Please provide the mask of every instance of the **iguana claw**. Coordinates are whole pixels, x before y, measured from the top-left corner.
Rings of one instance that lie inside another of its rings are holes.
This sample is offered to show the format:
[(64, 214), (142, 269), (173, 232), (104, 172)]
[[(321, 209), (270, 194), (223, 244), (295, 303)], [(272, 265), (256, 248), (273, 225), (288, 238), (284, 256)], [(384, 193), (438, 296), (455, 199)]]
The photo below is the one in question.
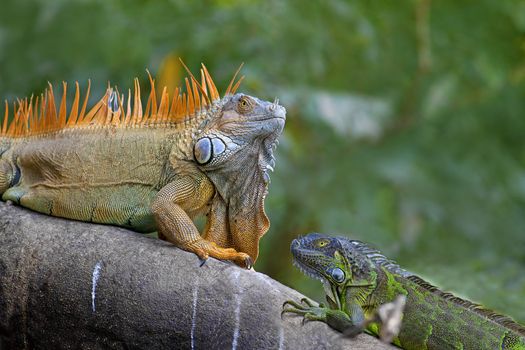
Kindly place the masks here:
[[(283, 309), (281, 313), (281, 318), (284, 313), (289, 312), (305, 316), (302, 321), (303, 325), (305, 323), (305, 319), (308, 320), (317, 320), (326, 318), (326, 313), (327, 309), (323, 307), (314, 306), (310, 300), (306, 298), (301, 298), (301, 304), (289, 299), (282, 304)], [(285, 308), (287, 305), (291, 305), (291, 308)]]
[(212, 242), (202, 239), (200, 239), (182, 246), (183, 249), (194, 253), (201, 259), (201, 267), (210, 256), (222, 260), (228, 260), (232, 261), (238, 265), (245, 268), (250, 269), (253, 265), (253, 259), (247, 254), (242, 252), (238, 252), (232, 248), (223, 248)]
[(252, 269), (253, 267), (253, 259), (249, 256), (247, 257), (246, 257), (244, 262), (245, 264), (244, 268), (245, 267), (247, 269)]
[[(340, 310), (333, 310), (328, 308), (323, 304), (319, 304), (319, 306), (315, 306), (308, 298), (302, 298), (299, 303), (292, 300), (288, 300), (283, 303), (283, 309), (281, 313), (281, 318), (284, 313), (293, 313), (304, 316), (301, 322), (302, 326), (308, 321), (320, 321), (328, 323), (332, 327), (341, 331), (353, 326), (352, 322), (344, 312)], [(293, 307), (286, 308), (287, 305), (291, 305)]]

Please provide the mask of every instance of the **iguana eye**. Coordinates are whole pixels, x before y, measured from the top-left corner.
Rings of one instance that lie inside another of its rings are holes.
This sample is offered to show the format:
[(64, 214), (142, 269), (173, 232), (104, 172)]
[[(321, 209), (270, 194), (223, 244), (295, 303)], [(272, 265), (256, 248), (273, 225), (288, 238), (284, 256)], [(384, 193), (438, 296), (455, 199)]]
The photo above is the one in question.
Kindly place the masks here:
[(329, 240), (325, 239), (321, 239), (323, 240), (316, 241), (318, 242), (316, 243), (319, 248), (322, 248), (328, 245), (329, 244)]
[(244, 113), (248, 113), (252, 111), (254, 107), (254, 101), (248, 96), (242, 96), (239, 101), (237, 105), (237, 109), (239, 113), (243, 114)]
[(343, 282), (345, 278), (345, 274), (343, 270), (339, 268), (335, 268), (331, 270), (331, 277), (337, 282)]

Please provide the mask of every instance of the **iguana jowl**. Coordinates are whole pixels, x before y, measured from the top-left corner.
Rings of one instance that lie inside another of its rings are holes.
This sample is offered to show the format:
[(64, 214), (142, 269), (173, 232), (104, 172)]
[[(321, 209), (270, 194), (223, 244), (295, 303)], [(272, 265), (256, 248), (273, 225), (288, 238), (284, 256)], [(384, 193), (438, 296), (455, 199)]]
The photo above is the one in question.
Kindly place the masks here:
[[(400, 331), (394, 343), (405, 349), (463, 349), (467, 350), (494, 349), (521, 350), (525, 349), (525, 327), (513, 321), (508, 317), (497, 314), (478, 305), (441, 291), (418, 277), (404, 270), (364, 243), (342, 237), (333, 237), (314, 233), (292, 241), (291, 249), (295, 265), (306, 274), (323, 282), (327, 296), (329, 307), (315, 306), (306, 301), (302, 304), (292, 301), (286, 302), (284, 306), (292, 305), (282, 311), (304, 315), (305, 319), (322, 321), (339, 331), (352, 332), (354, 327), (360, 327), (373, 317), (379, 306), (391, 302), (399, 295), (406, 295), (406, 304)], [(377, 335), (380, 331), (378, 323), (370, 323), (367, 329)]]
[[(159, 235), (181, 248), (195, 253), (204, 260), (209, 256), (232, 261), (247, 268), (257, 259), (259, 238), (269, 229), (269, 221), (263, 208), (269, 180), (268, 170), (274, 167), (273, 149), (285, 124), (285, 109), (276, 102), (268, 102), (236, 92), (242, 78), (236, 81), (236, 74), (222, 99), (206, 69), (202, 66), (200, 83), (191, 75), (186, 81), (186, 93), (177, 88), (171, 100), (165, 88), (157, 101), (154, 83), (150, 76), (151, 92), (144, 112), (142, 107), (139, 84), (136, 78), (134, 93), (128, 92), (128, 98), (109, 87), (103, 98), (86, 113), (89, 90), (81, 108), (78, 82), (73, 103), (67, 116), (65, 82), (62, 100), (57, 112), (52, 86), (41, 97), (18, 101), (10, 123), (7, 101), (4, 119), (0, 131), (0, 194), (3, 199), (46, 214), (84, 221), (122, 226), (141, 232), (159, 231)], [(191, 219), (200, 214), (208, 216), (202, 237)]]

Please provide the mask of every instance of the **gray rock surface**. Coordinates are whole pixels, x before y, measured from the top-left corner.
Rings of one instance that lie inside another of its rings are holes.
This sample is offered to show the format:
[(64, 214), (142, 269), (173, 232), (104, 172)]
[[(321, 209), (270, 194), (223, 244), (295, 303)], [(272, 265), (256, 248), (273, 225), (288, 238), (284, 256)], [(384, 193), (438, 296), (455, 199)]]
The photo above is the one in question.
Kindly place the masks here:
[(242, 269), (232, 264), (210, 259), (200, 268), (198, 258), (165, 242), (119, 228), (78, 222), (49, 217), (0, 202), (0, 349), (275, 349), (385, 349), (392, 348), (367, 335), (361, 335), (356, 339), (345, 339), (321, 322), (309, 322), (301, 326), (301, 317), (289, 316), (280, 317), (282, 303), (288, 299), (300, 300), (302, 295), (262, 274)]

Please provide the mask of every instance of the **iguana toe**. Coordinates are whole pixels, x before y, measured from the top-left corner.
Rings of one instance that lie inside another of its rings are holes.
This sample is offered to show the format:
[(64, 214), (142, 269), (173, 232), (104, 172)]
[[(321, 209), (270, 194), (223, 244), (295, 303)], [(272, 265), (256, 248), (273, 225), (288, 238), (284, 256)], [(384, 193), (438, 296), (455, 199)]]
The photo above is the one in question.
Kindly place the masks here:
[(244, 268), (250, 269), (253, 265), (253, 261), (249, 255), (245, 253), (239, 252), (232, 248), (224, 248), (220, 247), (213, 242), (208, 241), (203, 239), (198, 240), (187, 244), (182, 247), (185, 250), (195, 253), (201, 260), (205, 261), (209, 257), (213, 257), (217, 259), (224, 260), (229, 260)]

